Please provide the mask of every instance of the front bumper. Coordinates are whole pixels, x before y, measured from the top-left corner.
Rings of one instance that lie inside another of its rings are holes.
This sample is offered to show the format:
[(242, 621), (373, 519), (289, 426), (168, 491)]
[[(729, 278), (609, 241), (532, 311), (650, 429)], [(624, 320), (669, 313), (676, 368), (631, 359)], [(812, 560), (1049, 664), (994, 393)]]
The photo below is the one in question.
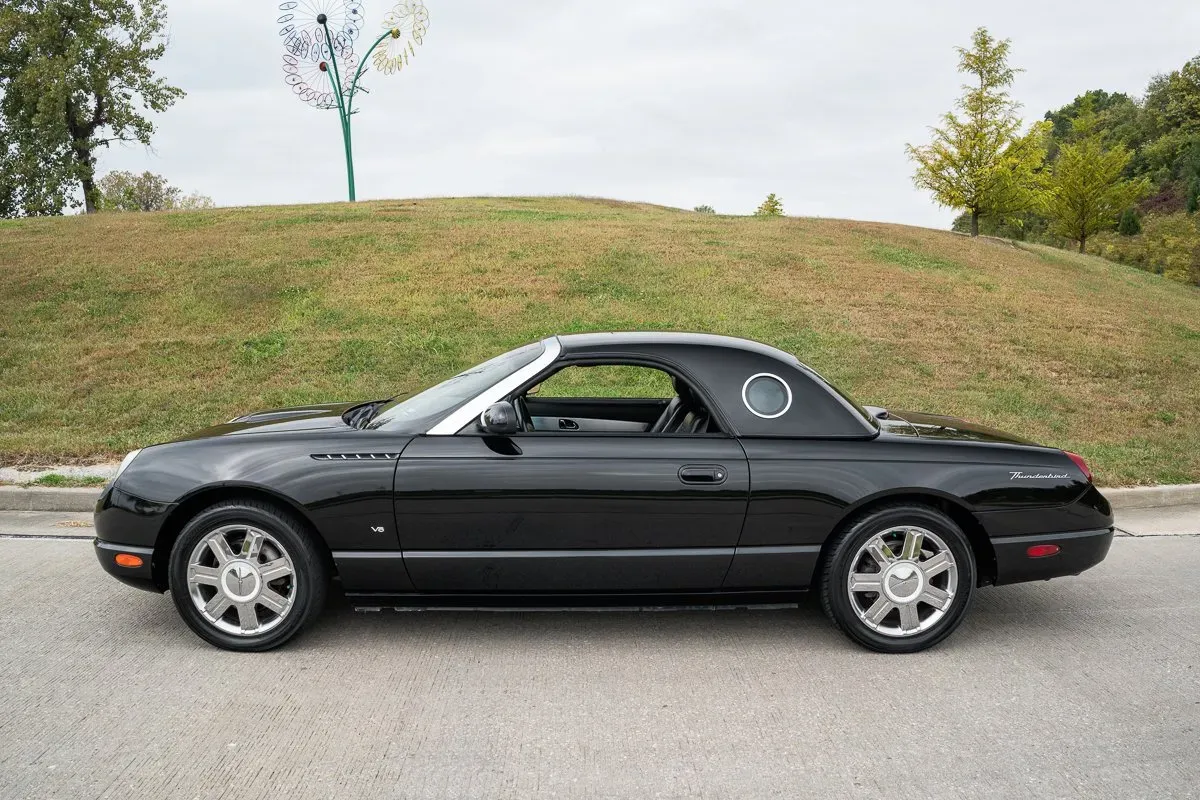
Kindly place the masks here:
[[(1107, 556), (1114, 534), (1114, 528), (1107, 528), (1060, 533), (995, 538), (991, 540), (995, 552), (997, 571), (996, 585), (1042, 580), (1071, 575), (1077, 575), (1101, 562)], [(1029, 547), (1042, 544), (1056, 545), (1061, 549), (1054, 556), (1031, 557), (1026, 553)]]
[[(161, 593), (162, 589), (156, 583), (152, 574), (152, 566), (153, 548), (128, 546), (109, 542), (96, 538), (93, 543), (97, 558), (105, 571), (125, 584), (146, 590)], [(125, 567), (116, 562), (116, 556), (121, 553), (137, 556), (142, 559), (142, 565), (138, 567)]]

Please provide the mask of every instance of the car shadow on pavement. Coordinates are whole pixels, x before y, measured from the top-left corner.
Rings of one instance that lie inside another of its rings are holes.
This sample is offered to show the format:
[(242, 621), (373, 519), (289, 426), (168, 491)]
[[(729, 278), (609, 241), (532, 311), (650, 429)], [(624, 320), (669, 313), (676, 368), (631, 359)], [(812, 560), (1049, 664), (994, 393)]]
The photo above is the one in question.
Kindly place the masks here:
[[(402, 610), (356, 611), (344, 595), (333, 592), (323, 615), (292, 647), (305, 649), (337, 646), (361, 637), (401, 641), (414, 636), (421, 638), (469, 639), (474, 644), (556, 643), (586, 638), (589, 643), (652, 641), (657, 647), (664, 644), (693, 645), (735, 640), (739, 646), (772, 645), (781, 637), (803, 637), (809, 647), (838, 650), (848, 645), (811, 596), (803, 596), (797, 608), (708, 608), (654, 611), (616, 609), (528, 611), (456, 610)], [(984, 645), (1000, 636), (1010, 639), (1024, 629), (1043, 631), (1057, 623), (1072, 622), (1071, 629), (1078, 632), (1082, 623), (1095, 610), (1088, 602), (1087, 586), (1026, 584), (977, 590), (963, 625), (942, 647)]]
[[(425, 645), (465, 643), (472, 646), (591, 645), (675, 647), (774, 647), (782, 641), (802, 640), (807, 648), (816, 651), (856, 650), (831, 624), (812, 597), (804, 595), (798, 607), (762, 609), (706, 608), (664, 611), (610, 610), (497, 611), (483, 610), (403, 610), (357, 611), (342, 593), (333, 591), (321, 616), (305, 633), (285, 646), (284, 650), (315, 651), (403, 645), (418, 639)], [(963, 625), (937, 649), (988, 648), (1001, 639), (1011, 642), (1025, 637), (1032, 641), (1064, 634), (1087, 637), (1090, 626), (1102, 629), (1112, 623), (1096, 614), (1090, 587), (1082, 583), (1060, 582), (978, 589)], [(123, 591), (98, 604), (94, 616), (116, 640), (146, 639), (173, 646), (210, 648), (185, 627), (168, 595), (137, 595), (142, 602), (131, 605)]]

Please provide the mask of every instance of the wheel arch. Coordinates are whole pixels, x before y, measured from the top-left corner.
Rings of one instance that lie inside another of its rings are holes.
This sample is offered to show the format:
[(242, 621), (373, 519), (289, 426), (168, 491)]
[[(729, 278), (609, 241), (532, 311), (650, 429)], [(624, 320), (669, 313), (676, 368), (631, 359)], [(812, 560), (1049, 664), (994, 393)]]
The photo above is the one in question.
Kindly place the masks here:
[(910, 488), (889, 491), (866, 497), (846, 508), (822, 546), (815, 573), (819, 575), (820, 571), (831, 552), (834, 540), (854, 519), (881, 507), (905, 503), (930, 506), (946, 514), (962, 529), (970, 544), (975, 557), (977, 572), (977, 586), (990, 585), (995, 582), (997, 571), (995, 551), (986, 531), (975, 515), (961, 499), (945, 493), (925, 488)]
[(179, 535), (188, 522), (204, 509), (220, 502), (243, 499), (267, 503), (292, 516), (301, 523), (311, 536), (315, 545), (322, 554), (330, 571), (329, 575), (336, 575), (336, 567), (328, 545), (302, 505), (283, 494), (256, 484), (221, 483), (198, 488), (184, 496), (167, 516), (156, 538), (152, 558), (152, 572), (156, 585), (164, 592), (168, 587), (168, 564), (172, 548)]

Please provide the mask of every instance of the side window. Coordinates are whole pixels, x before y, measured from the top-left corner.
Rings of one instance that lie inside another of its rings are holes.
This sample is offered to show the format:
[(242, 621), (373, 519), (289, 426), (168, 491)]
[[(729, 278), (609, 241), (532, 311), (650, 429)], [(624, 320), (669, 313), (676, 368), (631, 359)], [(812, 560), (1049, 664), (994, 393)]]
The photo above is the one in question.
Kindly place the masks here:
[(671, 378), (665, 371), (647, 367), (627, 365), (597, 365), (593, 366), (570, 366), (556, 373), (534, 389), (530, 390), (529, 395), (540, 399), (581, 397), (588, 398), (669, 399), (675, 396)]

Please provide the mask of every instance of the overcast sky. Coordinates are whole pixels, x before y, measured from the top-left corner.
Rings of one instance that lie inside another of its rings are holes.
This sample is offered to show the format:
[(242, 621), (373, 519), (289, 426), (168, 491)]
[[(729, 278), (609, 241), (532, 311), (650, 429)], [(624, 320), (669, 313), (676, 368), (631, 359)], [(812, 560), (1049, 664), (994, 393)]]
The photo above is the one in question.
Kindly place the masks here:
[[(748, 0), (744, 2), (427, 0), (430, 28), (409, 67), (393, 76), (371, 75), (354, 126), (359, 198), (494, 195), (581, 194), (690, 207), (706, 202), (722, 213), (749, 214), (769, 191), (783, 198), (786, 213), (946, 226), (954, 216), (912, 187), (904, 143), (920, 141), (960, 92), (954, 45), (966, 45), (979, 24), (1013, 41), (1012, 64), (1025, 69), (1013, 89), (1029, 121), (1091, 87), (1138, 94), (1152, 74), (1176, 69), (1200, 51), (1200, 3), (1195, 0), (946, 2)], [(100, 155), (100, 169), (153, 170), (187, 191), (199, 190), (224, 206), (345, 200), (344, 164), (336, 113), (307, 107), (284, 84), (277, 0), (167, 0), (171, 44), (158, 70), (189, 95), (158, 118), (153, 148), (119, 146)], [(391, 3), (365, 0), (366, 36), (373, 36)]]

